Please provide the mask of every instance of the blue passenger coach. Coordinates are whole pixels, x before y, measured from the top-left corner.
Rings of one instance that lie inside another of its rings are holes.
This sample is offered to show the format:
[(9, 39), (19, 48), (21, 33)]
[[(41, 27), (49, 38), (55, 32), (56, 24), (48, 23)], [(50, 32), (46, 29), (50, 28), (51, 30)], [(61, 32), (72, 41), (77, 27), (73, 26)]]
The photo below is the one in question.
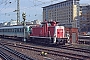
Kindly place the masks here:
[[(22, 26), (11, 26), (7, 27), (1, 27), (0, 30), (0, 37), (4, 37), (15, 38), (15, 37), (18, 38), (23, 38), (24, 36), (24, 27)], [(30, 33), (31, 30), (31, 26), (25, 26), (25, 35), (26, 39), (28, 39), (30, 35), (31, 31)]]

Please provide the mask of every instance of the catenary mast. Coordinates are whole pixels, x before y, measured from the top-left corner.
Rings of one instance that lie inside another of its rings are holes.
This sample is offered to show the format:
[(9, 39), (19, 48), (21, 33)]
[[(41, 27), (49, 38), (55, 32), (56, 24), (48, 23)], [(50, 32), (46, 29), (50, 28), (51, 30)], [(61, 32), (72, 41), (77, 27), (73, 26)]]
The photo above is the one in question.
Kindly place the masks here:
[(19, 25), (20, 21), (20, 2), (19, 4), (20, 0), (17, 0), (17, 25)]

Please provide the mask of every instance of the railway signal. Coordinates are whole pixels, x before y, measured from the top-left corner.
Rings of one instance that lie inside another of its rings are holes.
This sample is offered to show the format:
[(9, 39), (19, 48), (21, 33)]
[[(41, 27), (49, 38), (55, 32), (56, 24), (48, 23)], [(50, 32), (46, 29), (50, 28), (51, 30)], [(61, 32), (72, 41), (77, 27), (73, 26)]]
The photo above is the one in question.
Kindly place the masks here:
[(26, 13), (23, 12), (22, 15), (23, 20), (25, 21), (26, 19)]
[(23, 22), (24, 34), (24, 43), (26, 41), (25, 36), (25, 24), (26, 26), (25, 22), (26, 18), (26, 13), (24, 13), (23, 12), (22, 17), (24, 21)]

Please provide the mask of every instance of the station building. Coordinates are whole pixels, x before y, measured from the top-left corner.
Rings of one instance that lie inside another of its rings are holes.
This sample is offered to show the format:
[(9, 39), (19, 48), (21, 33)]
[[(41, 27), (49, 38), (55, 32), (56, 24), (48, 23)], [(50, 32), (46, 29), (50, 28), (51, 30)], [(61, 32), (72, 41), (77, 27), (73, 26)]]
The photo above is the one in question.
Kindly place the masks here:
[(83, 32), (87, 32), (85, 33), (90, 32), (90, 5), (86, 4), (82, 4), (81, 6), (80, 4), (80, 31)]
[(60, 25), (62, 25), (66, 27), (73, 27), (77, 28), (79, 25), (79, 19), (78, 21), (79, 17), (79, 1), (81, 0), (68, 0), (54, 4), (52, 4), (48, 6), (43, 7), (43, 20), (51, 21), (52, 20), (60, 22), (59, 26)]

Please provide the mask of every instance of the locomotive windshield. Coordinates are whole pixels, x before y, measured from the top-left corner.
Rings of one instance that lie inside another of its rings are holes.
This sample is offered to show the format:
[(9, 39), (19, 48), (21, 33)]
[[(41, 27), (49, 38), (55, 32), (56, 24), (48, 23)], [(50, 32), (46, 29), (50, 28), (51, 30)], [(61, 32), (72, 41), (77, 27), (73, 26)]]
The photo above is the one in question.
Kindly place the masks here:
[(32, 33), (32, 27), (29, 27), (29, 31), (31, 35)]

